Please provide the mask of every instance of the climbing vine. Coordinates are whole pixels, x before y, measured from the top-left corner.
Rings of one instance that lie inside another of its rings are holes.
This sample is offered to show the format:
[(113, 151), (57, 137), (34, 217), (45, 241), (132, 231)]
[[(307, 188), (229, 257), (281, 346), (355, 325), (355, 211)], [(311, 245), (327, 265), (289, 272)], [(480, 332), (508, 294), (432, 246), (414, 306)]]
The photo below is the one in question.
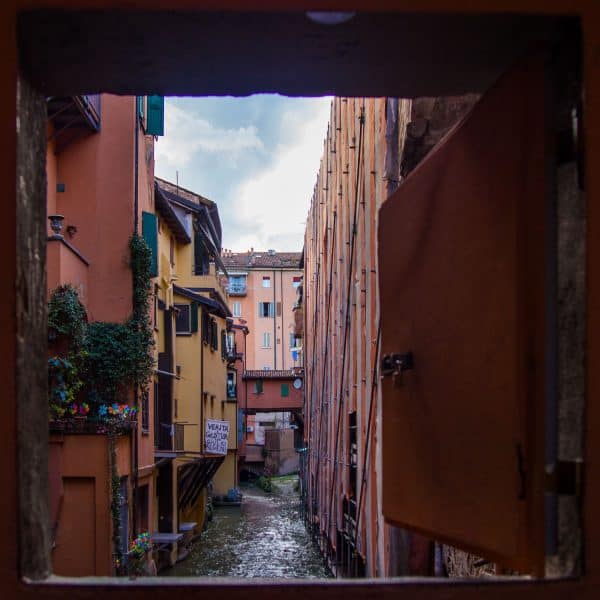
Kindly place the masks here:
[(85, 335), (87, 320), (87, 316), (85, 308), (81, 302), (77, 291), (75, 287), (69, 284), (65, 284), (57, 287), (52, 293), (48, 305), (48, 333), (49, 341), (53, 342), (60, 336), (64, 337), (69, 347), (76, 349), (80, 348), (83, 343)]
[(121, 500), (120, 477), (117, 465), (116, 442), (114, 434), (110, 434), (108, 438), (111, 497), (111, 501), (110, 508), (112, 524), (112, 533), (113, 553), (116, 575), (121, 573), (123, 559), (121, 529)]
[[(50, 416), (55, 419), (70, 415), (84, 415), (104, 420), (105, 417), (123, 417), (124, 411), (117, 406), (127, 402), (129, 389), (144, 391), (150, 382), (154, 367), (153, 347), (154, 339), (149, 317), (151, 280), (151, 250), (141, 236), (133, 235), (129, 241), (130, 265), (132, 271), (133, 305), (132, 315), (125, 323), (99, 322), (88, 323), (86, 311), (80, 300), (76, 289), (70, 285), (59, 286), (52, 292), (48, 307), (49, 340), (56, 345), (60, 337), (66, 341), (64, 356), (53, 356), (48, 362)], [(87, 401), (77, 404), (75, 400), (81, 389)], [(128, 417), (135, 415), (135, 409), (127, 413)]]
[(141, 235), (134, 234), (130, 239), (129, 245), (130, 251), (130, 266), (132, 271), (133, 291), (133, 309), (132, 316), (128, 322), (129, 327), (136, 337), (138, 346), (142, 350), (136, 360), (136, 367), (133, 373), (133, 383), (140, 391), (145, 391), (152, 377), (154, 366), (153, 348), (154, 344), (154, 335), (150, 320), (151, 265), (152, 251)]

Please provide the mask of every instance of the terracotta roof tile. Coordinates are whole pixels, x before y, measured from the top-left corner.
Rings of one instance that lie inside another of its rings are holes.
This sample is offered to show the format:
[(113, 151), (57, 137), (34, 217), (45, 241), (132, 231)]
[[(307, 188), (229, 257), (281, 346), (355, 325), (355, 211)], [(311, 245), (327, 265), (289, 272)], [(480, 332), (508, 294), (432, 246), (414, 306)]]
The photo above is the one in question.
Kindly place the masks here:
[(300, 269), (301, 252), (283, 252), (253, 251), (242, 253), (234, 253), (226, 251), (221, 254), (223, 262), (227, 268), (259, 269), (264, 268), (283, 268)]

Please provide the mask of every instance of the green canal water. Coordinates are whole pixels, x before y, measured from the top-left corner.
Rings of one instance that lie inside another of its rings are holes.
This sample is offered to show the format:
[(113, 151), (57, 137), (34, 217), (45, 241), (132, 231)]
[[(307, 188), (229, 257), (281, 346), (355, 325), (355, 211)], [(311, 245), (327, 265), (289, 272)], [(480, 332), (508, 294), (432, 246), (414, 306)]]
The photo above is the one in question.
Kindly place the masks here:
[(212, 521), (196, 542), (188, 556), (168, 571), (160, 574), (167, 576), (210, 576), (286, 578), (327, 578), (331, 576), (324, 564), (321, 555), (306, 529), (303, 522), (299, 494), (294, 490), (295, 478), (274, 479), (277, 488), (276, 492), (268, 494), (251, 485), (241, 488), (243, 498), (242, 507), (215, 507)]

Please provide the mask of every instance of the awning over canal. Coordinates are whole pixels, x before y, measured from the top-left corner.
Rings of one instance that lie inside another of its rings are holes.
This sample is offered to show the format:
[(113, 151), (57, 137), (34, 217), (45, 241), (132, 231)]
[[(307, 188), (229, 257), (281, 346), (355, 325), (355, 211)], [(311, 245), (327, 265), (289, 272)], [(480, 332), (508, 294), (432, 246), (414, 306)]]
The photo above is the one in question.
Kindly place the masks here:
[(212, 478), (223, 461), (225, 457), (223, 456), (206, 457), (196, 458), (178, 467), (177, 479), (178, 503), (179, 510), (181, 510), (194, 505), (197, 500), (200, 493)]

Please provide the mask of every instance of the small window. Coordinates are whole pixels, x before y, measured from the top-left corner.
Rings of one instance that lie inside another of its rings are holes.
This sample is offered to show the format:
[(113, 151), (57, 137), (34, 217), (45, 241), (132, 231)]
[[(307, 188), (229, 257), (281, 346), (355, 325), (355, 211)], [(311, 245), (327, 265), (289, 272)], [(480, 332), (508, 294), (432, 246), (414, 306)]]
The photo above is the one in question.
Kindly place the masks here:
[(153, 321), (153, 325), (155, 330), (158, 330), (158, 322), (159, 300), (159, 286), (155, 284), (154, 289), (154, 304)]
[(276, 313), (279, 318), (282, 314), (282, 304), (280, 301), (276, 303)]
[(271, 340), (270, 333), (266, 332), (264, 333), (263, 334), (263, 342), (262, 347), (265, 348), (270, 348), (271, 346)]
[(147, 434), (149, 433), (149, 392), (146, 388), (141, 394), (141, 425), (142, 433)]
[(236, 398), (236, 376), (235, 372), (227, 372), (227, 398)]
[(211, 339), (211, 322), (209, 314), (206, 310), (202, 310), (202, 329), (201, 334), (203, 343), (209, 344)]
[(233, 304), (232, 309), (232, 313), (234, 317), (239, 317), (242, 315), (241, 302), (236, 300)]
[(171, 236), (170, 239), (170, 251), (169, 249), (170, 263), (173, 268), (175, 265), (175, 240), (173, 236)]
[(265, 288), (270, 288), (271, 286), (271, 280), (270, 276), (263, 276), (262, 281), (262, 287)]
[(211, 322), (211, 337), (210, 344), (211, 350), (215, 351), (218, 350), (218, 325), (216, 321), (217, 320), (212, 319)]
[(226, 339), (226, 348), (227, 354), (231, 355), (235, 353), (236, 351), (235, 338), (235, 334), (232, 332), (227, 332)]
[(289, 337), (289, 340), (290, 348), (297, 348), (300, 344), (300, 338), (294, 334), (292, 332)]
[(261, 379), (256, 379), (254, 385), (254, 393), (256, 393), (258, 394), (263, 392), (263, 380)]
[(202, 236), (200, 233), (196, 233), (194, 237), (194, 275), (201, 276), (210, 274), (210, 255), (204, 244)]
[(221, 355), (223, 360), (226, 360), (228, 355), (227, 344), (227, 333), (224, 328), (221, 331)]
[(187, 334), (191, 333), (191, 322), (190, 317), (191, 313), (189, 304), (175, 304), (175, 308), (177, 309), (176, 318), (176, 334)]
[(274, 311), (275, 307), (273, 302), (259, 302), (259, 317), (264, 318), (274, 318)]
[(293, 288), (296, 288), (300, 286), (302, 279), (302, 277), (293, 277), (292, 284)]

